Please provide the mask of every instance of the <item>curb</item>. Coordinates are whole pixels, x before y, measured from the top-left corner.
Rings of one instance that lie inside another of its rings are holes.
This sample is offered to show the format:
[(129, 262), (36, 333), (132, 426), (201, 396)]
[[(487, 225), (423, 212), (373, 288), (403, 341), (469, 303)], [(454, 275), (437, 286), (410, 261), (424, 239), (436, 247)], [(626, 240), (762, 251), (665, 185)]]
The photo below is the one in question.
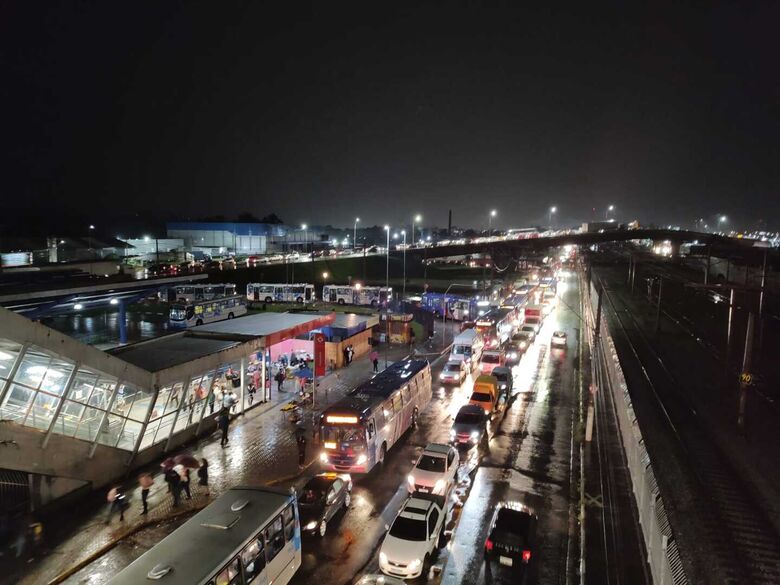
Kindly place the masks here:
[(86, 557), (56, 576), (47, 583), (47, 585), (58, 585), (74, 574), (95, 561), (119, 544), (123, 540), (141, 530), (161, 521), (168, 520), (185, 514), (203, 509), (211, 502), (210, 498), (209, 501), (197, 504), (187, 509), (182, 509), (162, 518), (145, 520), (137, 525), (128, 529)]

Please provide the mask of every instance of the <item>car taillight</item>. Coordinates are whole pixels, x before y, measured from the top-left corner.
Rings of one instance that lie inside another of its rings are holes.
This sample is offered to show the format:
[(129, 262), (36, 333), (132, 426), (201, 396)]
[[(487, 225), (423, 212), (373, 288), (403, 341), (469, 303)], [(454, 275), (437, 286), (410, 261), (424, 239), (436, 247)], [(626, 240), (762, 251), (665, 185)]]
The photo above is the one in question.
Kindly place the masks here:
[(488, 551), (492, 551), (493, 547), (493, 543), (492, 540), (488, 539), (487, 540), (485, 546), (486, 550)]
[(527, 564), (530, 560), (531, 556), (531, 551), (529, 550), (523, 550), (522, 555), (522, 561)]

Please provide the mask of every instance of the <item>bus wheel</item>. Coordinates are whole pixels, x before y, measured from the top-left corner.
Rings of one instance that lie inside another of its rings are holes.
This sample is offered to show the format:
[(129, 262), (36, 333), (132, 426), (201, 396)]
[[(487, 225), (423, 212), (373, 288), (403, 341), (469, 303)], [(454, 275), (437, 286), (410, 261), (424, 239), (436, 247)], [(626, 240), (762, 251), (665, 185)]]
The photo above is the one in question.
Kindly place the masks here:
[(196, 326), (199, 326), (203, 324), (203, 323), (202, 319), (198, 319), (196, 322)]
[(303, 298), (301, 297), (297, 297), (296, 300), (297, 303), (302, 304), (303, 302)]
[(411, 424), (412, 428), (417, 428), (418, 424), (418, 410), (416, 407), (413, 411)]
[(345, 304), (345, 300), (342, 298), (343, 299), (338, 299), (338, 303), (339, 305), (343, 305)]
[(376, 308), (378, 305), (378, 301), (376, 300), (372, 300), (371, 303), (371, 307)]
[(234, 314), (235, 313), (231, 312), (229, 313), (227, 318), (229, 319), (233, 319), (234, 318)]
[(272, 296), (271, 298), (270, 296), (265, 298), (265, 303), (269, 303), (269, 304), (273, 302)]

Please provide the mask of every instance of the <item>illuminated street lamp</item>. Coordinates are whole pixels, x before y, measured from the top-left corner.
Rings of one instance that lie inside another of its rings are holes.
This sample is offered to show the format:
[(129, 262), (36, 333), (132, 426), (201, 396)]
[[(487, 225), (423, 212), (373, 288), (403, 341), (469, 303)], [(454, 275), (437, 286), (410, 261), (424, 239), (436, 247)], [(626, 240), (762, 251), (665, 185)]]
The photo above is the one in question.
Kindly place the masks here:
[[(402, 229), (401, 234), (403, 237), (403, 273), (402, 296), (402, 302), (405, 297), (406, 272), (406, 231)], [(399, 234), (394, 234), (394, 239), (398, 239)]]
[(550, 228), (552, 228), (552, 224), (553, 216), (557, 211), (557, 207), (556, 206), (552, 206), (549, 210), (549, 224)]
[(490, 237), (492, 233), (492, 219), (497, 215), (497, 211), (494, 209), (495, 210), (491, 210), (489, 216), (489, 220), (488, 237)]
[(415, 223), (420, 223), (422, 219), (421, 215), (417, 214), (413, 219), (411, 229), (411, 244), (413, 247), (415, 242), (414, 238)]
[(390, 226), (385, 224), (384, 229), (387, 235), (386, 246), (386, 281), (385, 304), (386, 331), (385, 348), (385, 370), (388, 366), (388, 356), (390, 331), (389, 316), (388, 312), (389, 308), (389, 260), (390, 238)]
[(357, 227), (358, 222), (359, 224), (360, 218), (358, 217), (355, 218), (354, 227), (353, 246), (356, 250), (357, 244), (357, 233), (356, 235)]
[(721, 224), (725, 223), (727, 220), (727, 216), (725, 215), (721, 215), (718, 219), (718, 230), (721, 231)]
[(610, 215), (614, 210), (615, 206), (613, 205), (609, 205), (605, 210), (605, 220), (608, 220)]
[(304, 252), (306, 252), (308, 248), (307, 242), (308, 238), (308, 233), (307, 231), (308, 227), (306, 223), (305, 223), (301, 225), (301, 228), (304, 232)]
[(329, 275), (330, 274), (326, 271), (322, 273), (323, 282), (326, 286), (327, 283), (327, 279)]

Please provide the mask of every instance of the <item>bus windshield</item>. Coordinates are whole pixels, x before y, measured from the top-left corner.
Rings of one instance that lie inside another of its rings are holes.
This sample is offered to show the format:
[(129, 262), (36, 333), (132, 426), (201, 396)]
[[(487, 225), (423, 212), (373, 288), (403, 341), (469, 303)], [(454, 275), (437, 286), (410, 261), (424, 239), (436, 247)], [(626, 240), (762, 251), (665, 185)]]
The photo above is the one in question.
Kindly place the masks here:
[(472, 347), (467, 345), (455, 345), (453, 349), (453, 354), (456, 355), (464, 355), (462, 356), (470, 357), (472, 353)]
[(334, 442), (339, 444), (343, 443), (362, 444), (364, 443), (364, 430), (362, 427), (342, 426), (323, 426), (322, 435), (322, 441)]
[(186, 316), (186, 307), (183, 305), (173, 305), (170, 310), (170, 320), (181, 321), (185, 320)]

